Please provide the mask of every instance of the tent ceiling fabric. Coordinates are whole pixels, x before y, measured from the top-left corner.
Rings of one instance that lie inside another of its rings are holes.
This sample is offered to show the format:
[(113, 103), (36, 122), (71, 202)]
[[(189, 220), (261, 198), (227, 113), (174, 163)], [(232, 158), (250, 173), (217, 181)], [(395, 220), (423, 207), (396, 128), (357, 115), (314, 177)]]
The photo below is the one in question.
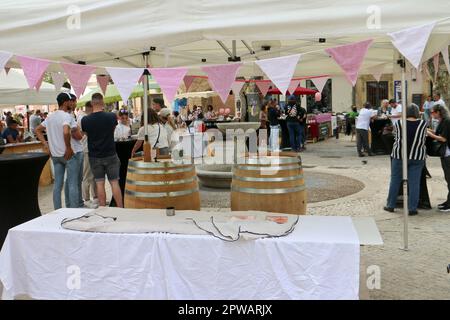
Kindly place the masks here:
[[(375, 39), (362, 67), (362, 73), (369, 68), (384, 63), (388, 64), (385, 72), (391, 72), (394, 59), (394, 50), (387, 33), (443, 19), (449, 17), (448, 0), (433, 0), (431, 4), (422, 0), (410, 0), (401, 4), (397, 1), (375, 0), (354, 0), (305, 2), (296, 0), (246, 0), (245, 5), (239, 0), (188, 0), (184, 1), (168, 0), (126, 0), (104, 1), (81, 0), (75, 1), (24, 0), (20, 1), (3, 0), (0, 5), (0, 36), (2, 40), (0, 50), (64, 62), (84, 61), (97, 66), (122, 67), (143, 67), (143, 60), (140, 53), (156, 47), (150, 56), (151, 67), (168, 67), (189, 66), (191, 74), (198, 75), (203, 74), (198, 67), (207, 64), (223, 64), (228, 62), (228, 55), (215, 40), (222, 40), (231, 50), (231, 40), (237, 40), (237, 54), (245, 62), (255, 61), (256, 57), (262, 59), (308, 52), (371, 38)], [(342, 70), (322, 51), (304, 55), (295, 72), (295, 76), (310, 76), (320, 74), (342, 75)], [(436, 25), (423, 58), (431, 58), (442, 46), (450, 41), (450, 20), (445, 20)], [(239, 76), (254, 76), (263, 75), (262, 71), (253, 63), (245, 63), (239, 72)], [(379, 11), (380, 29), (369, 28), (367, 23)], [(252, 55), (241, 40), (246, 41), (257, 54)], [(61, 71), (60, 65), (52, 64), (48, 71)], [(271, 51), (263, 51), (262, 45), (271, 45)], [(14, 57), (8, 65), (19, 66)], [(98, 68), (95, 73), (105, 73), (104, 68)], [(326, 43), (319, 43), (319, 38), (326, 38)]]
[(7, 76), (5, 70), (0, 70), (0, 109), (3, 107), (10, 107), (16, 105), (39, 105), (56, 104), (56, 92), (53, 85), (45, 82), (43, 82), (39, 91), (30, 90), (22, 70), (11, 69)]

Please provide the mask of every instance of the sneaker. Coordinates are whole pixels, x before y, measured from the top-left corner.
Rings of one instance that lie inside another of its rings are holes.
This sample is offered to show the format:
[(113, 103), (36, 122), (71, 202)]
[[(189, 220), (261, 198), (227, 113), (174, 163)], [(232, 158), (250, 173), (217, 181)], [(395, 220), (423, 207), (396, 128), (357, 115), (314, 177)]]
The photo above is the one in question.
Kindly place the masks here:
[(409, 216), (413, 216), (418, 215), (418, 211), (409, 211)]
[(448, 204), (445, 202), (441, 204), (440, 203), (437, 207), (439, 208), (437, 209), (441, 209), (441, 208), (446, 206)]
[(358, 156), (360, 157), (364, 157), (366, 156), (362, 153), (359, 153)]
[(96, 204), (94, 201), (88, 200), (90, 201), (86, 201), (85, 203), (85, 207), (92, 209), (97, 209), (99, 207), (98, 204), (98, 200)]
[(386, 207), (383, 208), (385, 211), (393, 213), (395, 210), (394, 208), (390, 208), (386, 206)]
[(444, 212), (450, 212), (450, 205), (446, 205), (441, 207), (440, 206), (439, 211)]
[(376, 154), (371, 152), (368, 154), (368, 155), (372, 157), (372, 156), (376, 156)]

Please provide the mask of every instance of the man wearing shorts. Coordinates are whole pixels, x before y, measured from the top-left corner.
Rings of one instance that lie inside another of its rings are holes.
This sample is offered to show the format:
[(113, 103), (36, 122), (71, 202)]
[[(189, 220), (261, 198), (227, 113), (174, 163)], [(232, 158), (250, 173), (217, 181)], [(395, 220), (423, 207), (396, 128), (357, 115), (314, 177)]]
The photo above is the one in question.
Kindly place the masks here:
[(86, 133), (88, 140), (89, 160), (92, 172), (96, 183), (99, 206), (106, 206), (105, 176), (107, 176), (111, 186), (114, 199), (118, 207), (123, 207), (123, 201), (121, 191), (119, 184), (119, 179), (120, 161), (116, 153), (114, 138), (114, 132), (117, 125), (117, 118), (115, 114), (104, 112), (104, 106), (103, 97), (99, 92), (92, 95), (91, 103), (93, 108), (93, 113), (84, 117), (81, 121), (82, 131)]

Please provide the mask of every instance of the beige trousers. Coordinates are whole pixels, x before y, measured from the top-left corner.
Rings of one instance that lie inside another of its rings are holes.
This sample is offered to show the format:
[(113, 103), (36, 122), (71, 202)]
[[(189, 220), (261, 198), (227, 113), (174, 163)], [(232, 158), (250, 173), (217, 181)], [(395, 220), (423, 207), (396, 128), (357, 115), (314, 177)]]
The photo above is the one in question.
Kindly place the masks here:
[(82, 186), (82, 190), (83, 200), (87, 201), (91, 200), (91, 194), (93, 199), (97, 198), (96, 186), (93, 174), (91, 170), (89, 161), (89, 157), (87, 152), (84, 152), (83, 174)]

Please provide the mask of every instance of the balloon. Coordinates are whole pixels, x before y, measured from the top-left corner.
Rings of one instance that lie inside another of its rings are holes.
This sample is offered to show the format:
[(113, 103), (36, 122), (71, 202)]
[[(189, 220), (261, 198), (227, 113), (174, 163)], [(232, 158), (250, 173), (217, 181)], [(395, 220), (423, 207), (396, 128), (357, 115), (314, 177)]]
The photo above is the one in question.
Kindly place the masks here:
[(230, 108), (226, 108), (225, 111), (225, 115), (229, 115), (231, 113), (231, 109)]
[(320, 102), (322, 98), (322, 96), (320, 92), (317, 92), (315, 95), (315, 100), (316, 102)]
[(224, 108), (220, 108), (219, 110), (219, 114), (222, 115), (224, 115), (225, 111), (225, 109)]

